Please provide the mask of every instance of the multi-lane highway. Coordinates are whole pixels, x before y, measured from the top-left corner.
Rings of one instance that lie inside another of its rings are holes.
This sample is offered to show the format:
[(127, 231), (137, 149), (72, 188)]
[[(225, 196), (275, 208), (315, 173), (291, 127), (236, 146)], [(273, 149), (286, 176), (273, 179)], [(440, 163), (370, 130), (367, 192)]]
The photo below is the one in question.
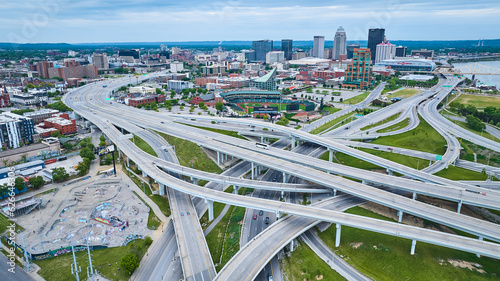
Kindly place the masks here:
[[(141, 167), (143, 171), (161, 183), (178, 190), (198, 197), (241, 206), (276, 212), (283, 212), (317, 220), (323, 220), (408, 238), (451, 247), (495, 257), (500, 256), (497, 244), (411, 227), (399, 224), (383, 222), (327, 210), (255, 198), (243, 198), (239, 196), (216, 191), (203, 190), (199, 187), (173, 177), (161, 172), (152, 162), (160, 162), (160, 159), (145, 155), (129, 142), (121, 137), (119, 131), (102, 120), (106, 119), (118, 126), (127, 122), (137, 123), (172, 134), (172, 128), (181, 125), (168, 122), (169, 126), (160, 124), (162, 119), (135, 109), (133, 118), (127, 117), (117, 118), (111, 109), (104, 112), (98, 106), (104, 106), (103, 98), (107, 94), (98, 86), (82, 88), (65, 97), (65, 102), (69, 104), (81, 115), (88, 119), (101, 128), (117, 145), (122, 151)], [(497, 227), (450, 212), (445, 214), (453, 219), (447, 219), (438, 214), (443, 211), (433, 209), (428, 205), (422, 204), (432, 211), (426, 216), (426, 211), (419, 208), (420, 204), (411, 200), (406, 201), (400, 196), (395, 195), (391, 196), (379, 190), (366, 189), (365, 185), (349, 181), (345, 182), (337, 177), (306, 167), (296, 167), (294, 163), (268, 155), (264, 155), (255, 151), (206, 138), (204, 134), (190, 132), (179, 132), (174, 128), (175, 133), (214, 150), (219, 151), (269, 167), (281, 170), (289, 175), (296, 175), (300, 177), (333, 189), (340, 189), (360, 195), (361, 191), (368, 192), (364, 198), (419, 215), (445, 224), (449, 224), (460, 229), (461, 227), (474, 228), (473, 233), (496, 240), (500, 237)], [(306, 133), (286, 130), (272, 127), (299, 139), (310, 141), (344, 152), (347, 148), (336, 143), (319, 139)], [(450, 181), (443, 181), (433, 176), (430, 181), (460, 188), (466, 186)], [(375, 162), (383, 163), (387, 168), (396, 171), (401, 168), (389, 161), (385, 162), (375, 158)], [(416, 171), (408, 171), (415, 177), (421, 176)], [(356, 187), (360, 191), (353, 191), (352, 185)], [(255, 122), (249, 125), (263, 126)], [(262, 127), (271, 127), (267, 123)], [(355, 155), (362, 158), (367, 155)], [(410, 209), (402, 205), (411, 205)], [(117, 81), (113, 87), (120, 85)], [(469, 220), (473, 225), (467, 225)], [(395, 204), (388, 201), (400, 202)], [(186, 116), (191, 119), (195, 116)], [(335, 181), (334, 185), (329, 181)], [(430, 180), (428, 175), (425, 179)]]

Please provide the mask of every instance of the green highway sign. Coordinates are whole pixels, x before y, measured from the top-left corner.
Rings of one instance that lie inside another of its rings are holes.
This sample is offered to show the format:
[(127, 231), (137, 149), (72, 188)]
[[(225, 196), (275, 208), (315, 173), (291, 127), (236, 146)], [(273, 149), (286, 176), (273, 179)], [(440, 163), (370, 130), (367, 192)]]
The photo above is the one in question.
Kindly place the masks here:
[(442, 160), (442, 155), (437, 155), (436, 154), (435, 159), (439, 161), (440, 160)]
[(443, 85), (443, 87), (453, 87), (450, 85)]

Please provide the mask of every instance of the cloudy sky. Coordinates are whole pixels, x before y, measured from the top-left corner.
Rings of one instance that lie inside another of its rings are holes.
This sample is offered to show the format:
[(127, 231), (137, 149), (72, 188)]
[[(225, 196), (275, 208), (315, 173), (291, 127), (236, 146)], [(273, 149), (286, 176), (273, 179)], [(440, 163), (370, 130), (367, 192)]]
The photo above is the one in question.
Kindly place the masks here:
[(413, 0), (390, 0), (386, 1), (372, 0), (334, 1), (259, 0), (245, 1), (240, 0), (216, 1), (184, 0), (177, 1), (161, 0), (144, 0), (140, 1), (124, 0), (22, 0), (22, 1), (0, 1), (0, 42), (32, 43), (37, 42), (65, 42), (69, 43), (198, 41), (277, 39), (288, 38), (296, 40), (312, 40), (314, 35), (323, 35), (328, 40), (332, 40), (336, 29), (341, 25), (346, 29), (348, 40), (367, 40), (367, 28), (376, 27), (384, 27), (389, 40), (427, 40), (496, 39), (500, 38), (500, 0), (438, 0), (419, 1)]

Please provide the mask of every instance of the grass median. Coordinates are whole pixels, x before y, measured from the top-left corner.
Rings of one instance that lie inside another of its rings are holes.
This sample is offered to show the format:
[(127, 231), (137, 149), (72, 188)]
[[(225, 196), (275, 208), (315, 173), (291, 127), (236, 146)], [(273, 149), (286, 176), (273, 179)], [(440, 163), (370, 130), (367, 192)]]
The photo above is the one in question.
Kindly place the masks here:
[(398, 118), (401, 114), (401, 112), (398, 112), (398, 113), (391, 116), (377, 123), (366, 126), (360, 129), (363, 131), (379, 126), (380, 126), (386, 123), (394, 120)]
[(407, 118), (406, 119), (402, 121), (390, 126), (376, 131), (378, 133), (383, 133), (395, 131), (406, 127), (409, 126), (410, 122), (410, 120), (411, 119)]
[(432, 153), (440, 155), (444, 154), (446, 150), (446, 140), (430, 125), (421, 117), (419, 115), (420, 123), (415, 129), (399, 134), (380, 137), (370, 143), (392, 146), (410, 149)]
[(355, 113), (356, 112), (352, 112), (341, 116), (326, 123), (311, 131), (310, 133), (313, 134), (319, 134), (327, 130), (331, 130), (336, 128), (344, 124), (346, 124), (346, 119), (352, 117)]
[(142, 150), (151, 155), (157, 157), (157, 155), (153, 148), (145, 141), (139, 137), (135, 135), (134, 134), (133, 140), (132, 140), (134, 144)]
[(218, 167), (216, 163), (209, 158), (203, 149), (196, 144), (192, 142), (179, 138), (172, 136), (160, 132), (156, 132), (164, 138), (167, 142), (175, 147), (175, 152), (178, 158), (181, 165), (208, 172), (215, 173), (221, 173), (222, 169)]

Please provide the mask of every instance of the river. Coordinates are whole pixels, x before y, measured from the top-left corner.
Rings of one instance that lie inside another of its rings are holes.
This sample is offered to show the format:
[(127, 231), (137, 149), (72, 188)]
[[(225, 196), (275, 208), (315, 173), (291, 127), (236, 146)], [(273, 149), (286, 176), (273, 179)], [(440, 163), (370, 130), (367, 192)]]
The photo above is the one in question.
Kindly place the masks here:
[[(478, 65), (476, 68), (480, 67), (479, 65), (483, 65), (488, 67), (492, 67), (497, 69), (499, 69), (494, 72), (499, 73), (500, 73), (500, 61), (477, 61), (479, 62), (454, 63), (452, 64), (456, 67), (465, 66), (463, 65), (469, 66), (472, 70), (474, 67), (474, 63), (477, 63)], [(476, 79), (477, 79), (481, 82), (492, 85), (495, 85), (499, 90), (500, 88), (500, 75), (476, 75)], [(471, 78), (472, 75), (465, 75), (466, 77)]]

